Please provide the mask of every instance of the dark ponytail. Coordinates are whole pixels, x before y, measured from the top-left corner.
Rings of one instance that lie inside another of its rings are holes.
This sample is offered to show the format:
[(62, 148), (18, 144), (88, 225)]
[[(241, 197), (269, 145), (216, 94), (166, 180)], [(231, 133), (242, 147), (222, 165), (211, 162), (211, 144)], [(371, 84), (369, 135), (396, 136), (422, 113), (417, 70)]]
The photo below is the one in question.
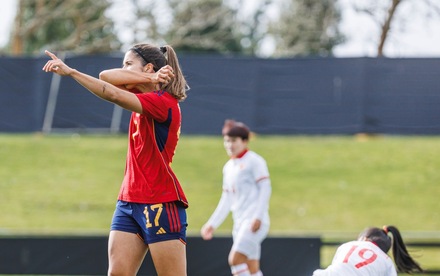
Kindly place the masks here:
[(392, 248), (393, 256), (399, 273), (400, 272), (408, 273), (415, 272), (423, 272), (423, 270), (417, 262), (413, 260), (413, 259), (409, 254), (404, 243), (400, 233), (396, 227), (392, 226), (385, 226), (384, 231), (391, 233), (393, 237)]
[(173, 68), (175, 75), (171, 82), (166, 85), (161, 89), (163, 89), (168, 92), (181, 102), (187, 97), (186, 91), (190, 89), (181, 70), (177, 55), (174, 50), (169, 44), (164, 46), (160, 47), (160, 51), (166, 56), (167, 64)]
[(170, 45), (166, 45), (159, 47), (149, 44), (142, 43), (134, 45), (130, 50), (139, 56), (143, 66), (149, 63), (151, 63), (155, 72), (156, 72), (161, 68), (166, 65), (170, 65), (173, 69), (174, 73), (174, 78), (167, 84), (162, 86), (161, 89), (166, 91), (179, 101), (183, 101), (187, 97), (186, 92), (189, 88), (189, 87), (181, 70), (179, 62), (176, 54), (174, 50)]
[[(414, 261), (408, 252), (399, 231), (396, 227), (392, 226), (384, 226), (383, 229), (378, 228), (374, 227), (367, 228), (358, 236), (361, 241), (363, 238), (376, 244), (383, 252), (388, 253), (388, 252), (392, 246), (393, 257), (397, 268), (398, 272), (410, 273), (415, 272), (423, 272), (423, 270), (418, 263)], [(389, 235), (390, 232), (392, 235), (392, 239)]]

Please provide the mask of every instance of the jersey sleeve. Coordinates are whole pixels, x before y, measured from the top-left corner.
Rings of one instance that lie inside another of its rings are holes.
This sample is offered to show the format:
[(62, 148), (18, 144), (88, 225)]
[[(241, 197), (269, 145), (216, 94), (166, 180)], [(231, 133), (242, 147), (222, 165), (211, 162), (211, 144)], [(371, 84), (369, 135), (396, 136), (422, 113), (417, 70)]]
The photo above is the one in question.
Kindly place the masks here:
[(266, 162), (262, 157), (257, 155), (255, 159), (253, 161), (252, 168), (252, 172), (254, 176), (256, 182), (258, 182), (263, 179), (268, 178), (269, 178), (269, 173), (268, 168)]
[(168, 100), (165, 94), (167, 92), (159, 91), (152, 92), (139, 94), (136, 94), (142, 106), (143, 114), (154, 119), (159, 122), (163, 122), (167, 119), (169, 107)]
[(269, 208), (269, 203), (272, 189), (271, 188), (271, 183), (269, 178), (265, 178), (261, 180), (256, 184), (259, 186), (259, 193), (257, 203), (258, 203), (255, 210), (254, 215), (254, 219), (258, 219), (262, 220), (263, 217), (265, 213)]
[(262, 219), (265, 213), (269, 208), (269, 203), (271, 195), (271, 181), (270, 181), (268, 168), (265, 160), (260, 156), (256, 155), (256, 157), (254, 160), (254, 164), (252, 164), (254, 178), (257, 186), (258, 186), (259, 193), (258, 197), (257, 204), (254, 214), (254, 219)]
[(207, 224), (212, 226), (214, 228), (218, 228), (226, 218), (228, 216), (231, 206), (231, 202), (232, 200), (230, 192), (226, 191), (223, 191), (221, 197), (217, 206), (214, 212), (211, 216), (207, 223)]

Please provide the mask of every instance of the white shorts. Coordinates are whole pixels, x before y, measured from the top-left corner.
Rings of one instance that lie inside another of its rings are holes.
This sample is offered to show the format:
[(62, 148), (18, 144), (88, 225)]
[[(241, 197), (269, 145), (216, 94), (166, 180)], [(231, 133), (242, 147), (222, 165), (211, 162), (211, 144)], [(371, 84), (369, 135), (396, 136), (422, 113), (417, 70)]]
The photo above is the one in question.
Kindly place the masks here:
[(248, 259), (253, 260), (260, 260), (261, 252), (261, 244), (266, 237), (269, 231), (269, 224), (262, 224), (259, 230), (255, 233), (251, 231), (251, 225), (249, 219), (237, 227), (234, 227), (233, 236), (233, 245), (231, 250), (234, 251), (239, 252), (247, 256)]

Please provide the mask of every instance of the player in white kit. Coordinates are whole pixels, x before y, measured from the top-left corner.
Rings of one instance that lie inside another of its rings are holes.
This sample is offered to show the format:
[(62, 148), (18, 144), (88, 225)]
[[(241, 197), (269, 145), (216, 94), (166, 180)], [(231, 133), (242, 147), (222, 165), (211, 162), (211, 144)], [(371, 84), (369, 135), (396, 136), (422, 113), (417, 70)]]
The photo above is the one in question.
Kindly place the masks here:
[[(419, 264), (412, 259), (408, 252), (398, 229), (393, 226), (384, 226), (383, 229), (377, 228), (367, 228), (360, 234), (358, 240), (345, 243), (338, 248), (331, 264), (327, 269), (323, 270), (319, 269), (314, 272), (313, 276), (331, 276), (335, 275), (360, 276), (397, 276), (397, 272), (392, 260), (387, 253), (392, 246), (393, 257), (398, 272), (408, 273), (417, 272), (424, 272)], [(391, 239), (389, 233), (393, 234)]]
[(215, 229), (219, 227), (231, 210), (234, 223), (233, 230), (233, 244), (228, 259), (233, 276), (262, 276), (263, 274), (260, 269), (261, 243), (268, 234), (270, 222), (268, 209), (271, 192), (271, 185), (268, 168), (265, 160), (258, 154), (248, 149), (250, 129), (242, 123), (231, 120), (226, 120), (222, 132), (224, 139), (224, 146), (230, 158), (223, 168), (223, 191), (219, 203), (211, 217), (201, 230), (202, 239), (208, 240), (212, 238)]

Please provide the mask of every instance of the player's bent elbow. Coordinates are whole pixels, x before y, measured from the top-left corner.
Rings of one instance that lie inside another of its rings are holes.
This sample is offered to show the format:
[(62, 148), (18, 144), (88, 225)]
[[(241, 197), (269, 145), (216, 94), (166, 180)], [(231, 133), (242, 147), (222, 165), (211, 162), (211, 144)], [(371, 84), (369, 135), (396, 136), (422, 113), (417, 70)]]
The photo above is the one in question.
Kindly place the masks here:
[(103, 70), (105, 71), (101, 71), (99, 74), (99, 79), (104, 81), (109, 82), (108, 70)]
[(107, 100), (125, 109), (138, 113), (142, 113), (143, 109), (142, 110), (142, 106), (139, 101), (135, 95), (124, 91), (117, 88), (111, 91), (113, 92), (108, 94), (107, 96)]

